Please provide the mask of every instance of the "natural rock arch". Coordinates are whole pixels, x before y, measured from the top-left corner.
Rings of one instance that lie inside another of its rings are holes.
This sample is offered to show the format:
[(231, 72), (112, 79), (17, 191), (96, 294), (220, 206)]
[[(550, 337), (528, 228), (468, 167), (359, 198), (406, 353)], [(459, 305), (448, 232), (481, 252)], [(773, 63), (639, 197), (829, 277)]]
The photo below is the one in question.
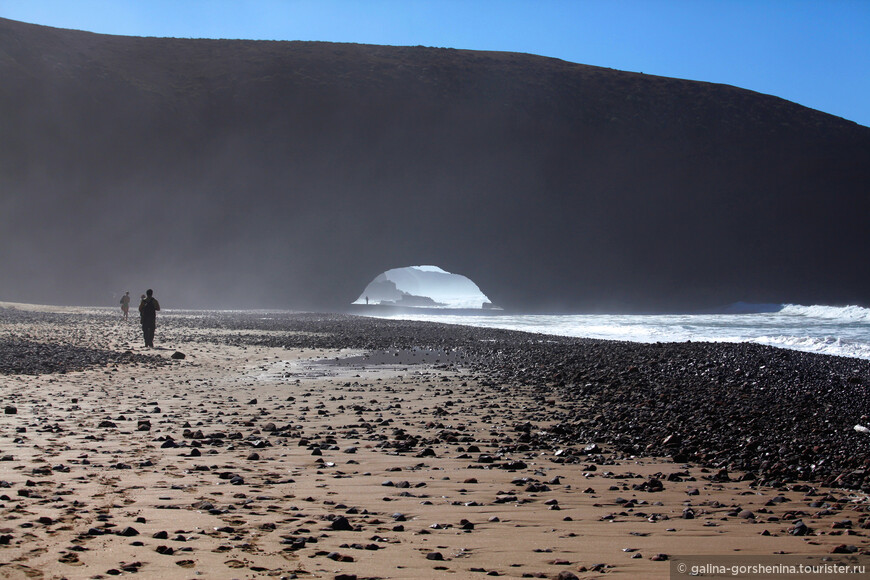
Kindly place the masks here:
[(430, 307), (456, 309), (474, 309), (493, 308), (492, 302), (471, 279), (463, 275), (448, 272), (439, 267), (423, 265), (390, 269), (380, 274), (368, 284), (354, 303), (360, 305), (389, 305), (415, 307)]

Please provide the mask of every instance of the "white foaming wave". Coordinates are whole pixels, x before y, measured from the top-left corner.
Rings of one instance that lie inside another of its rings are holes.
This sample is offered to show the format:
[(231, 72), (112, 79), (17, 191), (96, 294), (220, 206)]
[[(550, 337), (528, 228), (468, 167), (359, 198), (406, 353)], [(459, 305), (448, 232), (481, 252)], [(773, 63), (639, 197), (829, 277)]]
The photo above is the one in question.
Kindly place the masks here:
[(870, 344), (849, 341), (830, 336), (821, 338), (805, 336), (801, 337), (787, 336), (763, 336), (750, 339), (750, 342), (800, 351), (870, 360)]
[(481, 309), (485, 300), (478, 296), (464, 296), (442, 297), (440, 298), (436, 296), (435, 300), (446, 305), (446, 308), (457, 309)]
[(395, 317), (464, 325), (500, 328), (555, 335), (647, 343), (656, 342), (682, 342), (686, 341), (732, 343), (749, 342), (808, 352), (870, 360), (870, 309), (859, 307), (808, 307), (797, 305), (788, 305), (789, 312), (766, 312), (755, 314), (682, 315), (529, 315), (463, 316), (433, 314), (418, 316), (399, 315)]
[(787, 315), (811, 317), (829, 320), (840, 320), (850, 322), (870, 322), (870, 308), (866, 308), (853, 305), (840, 307), (836, 306), (813, 305), (811, 306), (789, 304), (784, 306), (780, 313)]
[(466, 317), (456, 317), (450, 322), (458, 324), (466, 324), (536, 333), (575, 337), (605, 338), (611, 340), (626, 340), (640, 342), (652, 342), (656, 340), (653, 334), (656, 330), (646, 325), (628, 323), (612, 320), (612, 317), (589, 315), (500, 315), (492, 317), (474, 317), (473, 321)]

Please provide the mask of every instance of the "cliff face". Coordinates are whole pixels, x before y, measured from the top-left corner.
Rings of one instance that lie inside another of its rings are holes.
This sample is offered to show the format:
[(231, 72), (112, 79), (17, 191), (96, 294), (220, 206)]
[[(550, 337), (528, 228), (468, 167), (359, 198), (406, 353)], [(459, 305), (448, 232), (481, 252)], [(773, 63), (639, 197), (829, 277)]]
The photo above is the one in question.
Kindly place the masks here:
[(685, 309), (737, 301), (870, 304), (870, 271), (862, 267), (870, 233), (863, 222), (870, 209), (870, 129), (779, 99), (728, 86), (633, 74), (522, 54), (320, 43), (126, 38), (47, 28), (0, 19), (0, 270), (0, 299), (94, 304), (122, 290), (151, 287), (176, 306), (340, 307), (353, 301), (375, 274), (408, 263), (432, 263), (470, 276), (495, 303), (516, 309)]

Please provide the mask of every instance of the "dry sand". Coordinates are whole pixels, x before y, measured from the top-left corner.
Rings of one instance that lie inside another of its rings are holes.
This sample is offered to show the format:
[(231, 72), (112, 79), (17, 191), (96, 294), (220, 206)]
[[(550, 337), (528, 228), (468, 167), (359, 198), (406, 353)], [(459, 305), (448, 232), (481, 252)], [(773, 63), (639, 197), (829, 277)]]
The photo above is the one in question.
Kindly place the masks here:
[[(120, 575), (147, 578), (386, 578), (571, 577), (669, 578), (671, 557), (681, 554), (750, 555), (826, 555), (842, 544), (868, 551), (865, 494), (797, 485), (775, 489), (750, 487), (750, 482), (714, 482), (716, 472), (663, 459), (617, 457), (604, 446), (584, 463), (561, 463), (559, 452), (539, 451), (499, 454), (501, 436), (516, 433), (516, 412), (541, 406), (521, 391), (508, 398), (460, 368), (437, 363), (411, 364), (400, 357), (392, 364), (326, 364), (337, 357), (359, 357), (361, 352), (227, 346), (216, 329), (179, 333), (158, 327), (157, 349), (144, 349), (134, 320), (124, 323), (113, 313), (104, 313), (105, 324), (78, 329), (75, 338), (99, 347), (157, 356), (153, 362), (112, 363), (79, 371), (34, 375), (0, 375), (1, 404), (15, 406), (0, 423), (0, 578), (103, 578)], [(0, 331), (44, 341), (58, 340), (58, 330), (44, 324), (3, 322)], [(798, 518), (813, 530), (803, 537), (788, 532)], [(662, 491), (642, 490), (652, 477), (663, 483)], [(509, 422), (502, 417), (505, 408), (514, 411)], [(185, 359), (169, 358), (178, 350)]]

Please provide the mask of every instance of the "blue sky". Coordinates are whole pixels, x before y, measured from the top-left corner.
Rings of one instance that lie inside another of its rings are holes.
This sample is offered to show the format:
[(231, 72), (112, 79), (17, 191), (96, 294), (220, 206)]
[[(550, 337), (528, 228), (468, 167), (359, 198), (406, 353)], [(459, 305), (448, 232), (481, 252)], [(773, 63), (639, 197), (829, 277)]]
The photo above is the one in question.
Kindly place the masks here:
[(51, 26), (122, 35), (285, 40), (314, 40), (394, 45), (422, 45), (467, 49), (527, 52), (581, 63), (665, 76), (730, 84), (777, 96), (870, 126), (870, 0), (355, 0), (0, 0), (0, 17)]

